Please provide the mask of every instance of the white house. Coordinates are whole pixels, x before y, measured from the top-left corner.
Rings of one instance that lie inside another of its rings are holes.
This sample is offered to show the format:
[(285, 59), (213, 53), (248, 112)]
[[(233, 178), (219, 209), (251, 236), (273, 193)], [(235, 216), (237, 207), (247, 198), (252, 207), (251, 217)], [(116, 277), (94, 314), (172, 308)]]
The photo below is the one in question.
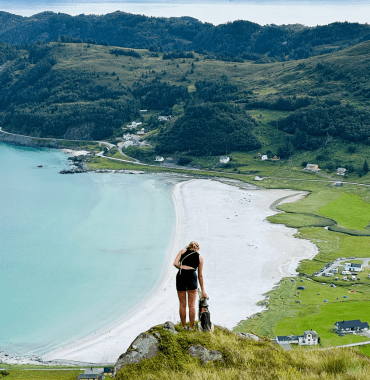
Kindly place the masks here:
[(267, 160), (268, 160), (268, 156), (266, 155), (261, 155), (261, 160), (264, 160), (262, 161)]
[(221, 156), (219, 160), (219, 162), (223, 164), (227, 164), (230, 160), (231, 159), (227, 156)]
[(158, 116), (158, 120), (161, 121), (167, 121), (171, 119), (171, 116)]
[(127, 125), (127, 129), (128, 128), (132, 129), (137, 127), (141, 125), (143, 123), (141, 122), (137, 122), (133, 121), (131, 124)]
[(164, 157), (160, 156), (156, 156), (155, 161), (158, 162), (163, 162), (164, 161)]
[(258, 176), (255, 176), (254, 180), (257, 181), (262, 181), (263, 179), (263, 177), (256, 175)]
[(346, 168), (337, 168), (336, 175), (341, 175), (343, 176), (345, 174), (346, 170)]
[(123, 145), (124, 148), (128, 148), (130, 146), (134, 145), (134, 142), (130, 140), (131, 141), (126, 141)]
[(306, 166), (306, 168), (304, 168), (305, 170), (314, 171), (318, 171), (320, 170), (317, 164), (309, 164), (309, 162)]
[(128, 133), (127, 134), (123, 134), (123, 139), (126, 141), (132, 140), (135, 136), (135, 135)]
[(309, 331), (304, 331), (304, 334), (300, 336), (290, 335), (292, 336), (277, 336), (276, 339), (276, 343), (281, 344), (288, 344), (309, 345), (317, 345), (319, 342), (319, 338), (317, 332), (313, 330), (307, 330)]
[(137, 131), (137, 135), (141, 136), (145, 134), (145, 130), (143, 127), (141, 130)]

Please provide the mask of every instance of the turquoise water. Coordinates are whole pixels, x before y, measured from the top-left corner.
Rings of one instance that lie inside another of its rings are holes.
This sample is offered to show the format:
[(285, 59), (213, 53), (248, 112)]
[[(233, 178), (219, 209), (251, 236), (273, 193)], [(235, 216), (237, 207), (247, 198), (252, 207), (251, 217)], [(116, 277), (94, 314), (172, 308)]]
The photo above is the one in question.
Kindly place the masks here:
[(59, 171), (67, 167), (67, 156), (62, 152), (54, 150), (41, 150), (11, 146), (0, 142), (0, 311), (0, 350), (10, 354), (43, 354), (62, 345), (87, 335), (109, 324), (129, 310), (151, 291), (159, 279), (175, 222), (175, 216), (170, 193), (172, 182), (146, 175), (110, 174), (89, 173), (74, 175), (59, 175)]

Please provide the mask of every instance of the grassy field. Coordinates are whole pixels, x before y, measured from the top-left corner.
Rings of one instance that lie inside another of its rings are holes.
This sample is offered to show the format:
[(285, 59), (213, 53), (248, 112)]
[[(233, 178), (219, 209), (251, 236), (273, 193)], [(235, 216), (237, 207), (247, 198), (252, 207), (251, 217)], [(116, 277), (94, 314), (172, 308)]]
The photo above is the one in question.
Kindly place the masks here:
[(338, 222), (338, 224), (351, 229), (361, 230), (368, 226), (370, 221), (370, 203), (366, 203), (358, 196), (351, 194), (342, 194), (339, 198), (328, 203), (324, 206), (319, 209), (320, 214), (327, 217), (334, 219)]
[[(356, 319), (367, 320), (370, 313), (370, 287), (365, 285), (357, 284), (354, 286), (346, 286), (340, 285), (332, 288), (329, 283), (320, 283), (302, 279), (302, 282), (297, 282), (290, 307), (295, 315), (292, 317), (285, 317), (278, 322), (273, 329), (274, 335), (288, 335), (300, 333), (301, 335), (305, 330), (314, 329), (318, 333), (321, 338), (321, 344), (325, 347), (365, 341), (370, 339), (357, 335), (347, 335), (340, 337), (332, 331), (334, 328), (334, 323), (338, 321), (354, 319), (354, 314), (356, 315)], [(297, 290), (298, 285), (302, 285), (307, 288), (303, 290)], [(297, 304), (295, 301), (301, 301)]]
[[(3, 379), (25, 380), (76, 380), (79, 374), (84, 373), (79, 369), (54, 370), (52, 369), (16, 369), (11, 367), (6, 369), (6, 373), (10, 373)], [(1, 363), (0, 366), (4, 366)]]

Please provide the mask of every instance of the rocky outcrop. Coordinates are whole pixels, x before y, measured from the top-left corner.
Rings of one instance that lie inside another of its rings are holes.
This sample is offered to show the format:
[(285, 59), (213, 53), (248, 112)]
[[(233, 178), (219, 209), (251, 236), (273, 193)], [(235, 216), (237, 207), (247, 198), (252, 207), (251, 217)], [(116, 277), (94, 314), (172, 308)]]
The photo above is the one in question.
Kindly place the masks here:
[(132, 343), (126, 352), (119, 357), (114, 367), (113, 373), (113, 377), (115, 377), (120, 368), (128, 364), (133, 364), (138, 363), (144, 359), (149, 359), (155, 357), (159, 350), (158, 346), (160, 342), (153, 336), (147, 333), (141, 333)]
[(192, 345), (189, 349), (189, 353), (191, 357), (196, 357), (202, 360), (204, 365), (210, 361), (221, 360), (223, 360), (221, 352), (216, 350), (209, 350), (202, 346), (196, 345)]
[(253, 341), (259, 341), (261, 340), (258, 336), (251, 333), (236, 332), (235, 334), (243, 338), (255, 340)]

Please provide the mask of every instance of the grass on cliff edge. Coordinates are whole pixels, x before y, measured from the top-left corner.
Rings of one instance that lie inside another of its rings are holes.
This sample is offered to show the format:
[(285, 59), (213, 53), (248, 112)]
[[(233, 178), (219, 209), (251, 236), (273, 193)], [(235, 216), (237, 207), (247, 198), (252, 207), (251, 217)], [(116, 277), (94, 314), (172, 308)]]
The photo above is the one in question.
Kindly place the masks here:
[[(241, 338), (228, 330), (216, 326), (214, 333), (205, 333), (184, 331), (177, 325), (178, 334), (175, 335), (163, 330), (162, 326), (158, 326), (155, 330), (161, 334), (161, 340), (159, 345), (160, 351), (153, 359), (145, 360), (140, 363), (127, 365), (118, 372), (116, 379), (121, 380), (129, 379), (142, 380), (166, 379), (170, 380), (231, 379), (319, 379), (365, 379), (370, 378), (370, 360), (360, 352), (352, 349), (337, 349), (324, 351), (300, 349), (286, 351), (268, 339), (264, 339), (258, 342), (248, 339)], [(188, 350), (190, 346), (195, 344), (201, 345), (211, 350), (218, 350), (222, 353), (223, 361), (208, 362), (205, 366), (200, 359), (190, 357)]]

